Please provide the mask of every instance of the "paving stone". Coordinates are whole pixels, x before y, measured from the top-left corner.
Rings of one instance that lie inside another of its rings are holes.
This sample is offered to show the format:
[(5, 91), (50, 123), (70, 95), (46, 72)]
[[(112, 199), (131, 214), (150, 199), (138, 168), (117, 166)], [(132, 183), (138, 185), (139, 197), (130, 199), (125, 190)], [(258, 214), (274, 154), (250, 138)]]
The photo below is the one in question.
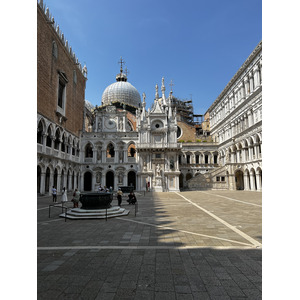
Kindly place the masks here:
[[(135, 217), (133, 207), (123, 204), (133, 212), (127, 216), (105, 221), (93, 220), (65, 221), (57, 216), (60, 212), (53, 210), (49, 219), (47, 208), (49, 197), (38, 198), (37, 229), (38, 247), (44, 247), (45, 251), (38, 248), (37, 257), (37, 294), (39, 299), (161, 299), (261, 299), (262, 250), (251, 247), (242, 247), (238, 244), (227, 240), (248, 243), (243, 237), (194, 206), (175, 193), (149, 193), (139, 207), (139, 214)], [(255, 239), (261, 235), (261, 208), (233, 202), (217, 196), (219, 195), (261, 205), (261, 193), (226, 191), (208, 191), (204, 193), (198, 191), (181, 193), (188, 199), (219, 217), (233, 226), (242, 226), (242, 231)], [(156, 227), (155, 224), (172, 228)], [(223, 242), (213, 237), (224, 238)], [(198, 248), (188, 248), (194, 246)]]

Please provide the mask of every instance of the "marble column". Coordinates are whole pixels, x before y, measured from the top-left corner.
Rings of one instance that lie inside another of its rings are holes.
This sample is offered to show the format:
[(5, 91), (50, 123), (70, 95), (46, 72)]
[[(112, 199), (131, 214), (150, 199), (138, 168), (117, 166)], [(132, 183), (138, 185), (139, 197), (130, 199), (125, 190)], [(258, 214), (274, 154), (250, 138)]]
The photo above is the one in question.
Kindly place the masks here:
[(45, 194), (45, 181), (46, 173), (42, 171), (41, 172), (40, 187), (40, 193), (41, 195)]

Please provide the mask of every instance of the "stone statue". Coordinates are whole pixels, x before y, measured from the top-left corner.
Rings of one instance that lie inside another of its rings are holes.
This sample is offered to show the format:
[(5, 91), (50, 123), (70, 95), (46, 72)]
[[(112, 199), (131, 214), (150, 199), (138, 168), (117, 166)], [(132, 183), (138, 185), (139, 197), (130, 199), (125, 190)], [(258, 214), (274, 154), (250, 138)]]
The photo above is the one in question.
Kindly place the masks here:
[(156, 169), (156, 176), (160, 176), (161, 170), (160, 171), (160, 166), (161, 165), (157, 164)]

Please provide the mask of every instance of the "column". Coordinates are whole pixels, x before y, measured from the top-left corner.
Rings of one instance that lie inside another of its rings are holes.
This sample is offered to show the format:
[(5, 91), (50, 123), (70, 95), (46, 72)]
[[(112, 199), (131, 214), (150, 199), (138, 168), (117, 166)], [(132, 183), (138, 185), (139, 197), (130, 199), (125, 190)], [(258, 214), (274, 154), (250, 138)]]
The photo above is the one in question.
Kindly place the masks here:
[(66, 187), (67, 192), (68, 191), (73, 190), (71, 189), (72, 185), (72, 173), (70, 172), (69, 174), (68, 187)]
[(97, 148), (95, 147), (92, 149), (93, 153), (93, 159), (92, 160), (95, 165), (97, 161)]
[(245, 171), (244, 176), (244, 190), (249, 190), (249, 177), (247, 173)]
[(52, 188), (54, 181), (53, 175), (54, 177), (54, 175), (52, 170), (50, 170), (50, 174), (49, 185), (49, 195), (53, 194), (52, 193)]
[(58, 173), (57, 178), (57, 192), (61, 192), (60, 185), (61, 187), (61, 173)]
[(254, 77), (254, 89), (257, 89), (260, 85), (260, 77), (259, 68), (258, 64), (256, 64), (253, 69)]
[(119, 151), (117, 148), (115, 151), (114, 163), (119, 163)]
[(84, 191), (84, 174), (83, 171), (80, 175), (80, 191)]
[(249, 80), (248, 76), (245, 76), (244, 80), (245, 92), (245, 97), (247, 97), (249, 95), (250, 91)]
[(254, 175), (252, 171), (250, 174), (250, 190), (253, 191), (255, 190), (255, 184)]
[(41, 172), (40, 190), (40, 194), (42, 195), (45, 194), (45, 179), (46, 173), (42, 171)]
[(259, 172), (256, 172), (256, 178), (257, 190), (260, 191), (261, 191), (261, 176)]
[(42, 134), (43, 139), (42, 152), (45, 153), (46, 153), (46, 148), (47, 134), (45, 133)]
[(254, 86), (253, 73), (251, 70), (249, 73), (250, 87), (250, 94), (253, 92), (254, 88)]

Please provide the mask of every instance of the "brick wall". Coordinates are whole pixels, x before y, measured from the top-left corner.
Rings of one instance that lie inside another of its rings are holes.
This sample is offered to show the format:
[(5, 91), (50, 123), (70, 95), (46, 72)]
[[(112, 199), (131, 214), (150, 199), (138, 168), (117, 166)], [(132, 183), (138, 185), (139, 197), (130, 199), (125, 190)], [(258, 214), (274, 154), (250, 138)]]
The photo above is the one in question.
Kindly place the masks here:
[[(75, 135), (79, 136), (79, 131), (82, 130), (83, 122), (83, 116), (85, 93), (85, 85), (86, 79), (76, 65), (65, 47), (59, 38), (53, 27), (48, 23), (42, 10), (37, 5), (37, 108), (38, 112)], [(66, 99), (65, 114), (66, 120), (60, 123), (59, 117), (56, 113), (58, 93), (58, 83), (59, 75), (58, 70), (59, 70), (65, 73), (68, 80), (66, 87)], [(52, 44), (54, 40), (57, 43), (58, 55), (56, 60), (52, 54)], [(77, 85), (73, 81), (73, 73), (75, 69), (77, 77)]]

